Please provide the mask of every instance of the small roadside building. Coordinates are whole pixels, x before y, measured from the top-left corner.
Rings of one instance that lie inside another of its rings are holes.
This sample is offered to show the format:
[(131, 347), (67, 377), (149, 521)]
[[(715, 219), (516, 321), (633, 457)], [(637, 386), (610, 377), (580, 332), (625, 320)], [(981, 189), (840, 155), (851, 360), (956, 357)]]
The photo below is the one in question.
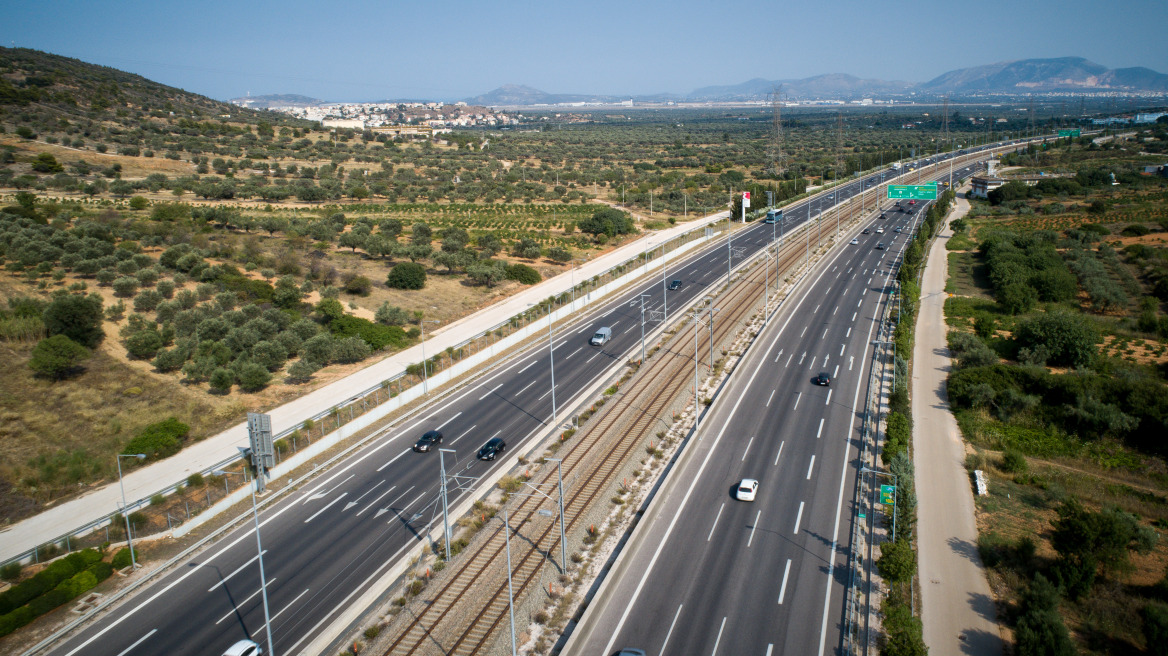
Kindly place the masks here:
[(1000, 187), (1006, 183), (1006, 180), (997, 177), (983, 176), (974, 176), (971, 180), (971, 196), (979, 198), (987, 198), (989, 192)]

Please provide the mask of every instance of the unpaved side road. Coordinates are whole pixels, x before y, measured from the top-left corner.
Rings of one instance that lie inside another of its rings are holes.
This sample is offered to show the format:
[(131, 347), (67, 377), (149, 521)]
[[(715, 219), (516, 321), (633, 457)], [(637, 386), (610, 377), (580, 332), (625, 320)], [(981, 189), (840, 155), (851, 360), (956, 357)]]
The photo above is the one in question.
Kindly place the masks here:
[(1003, 648), (994, 602), (978, 551), (973, 495), (969, 474), (964, 467), (965, 452), (962, 437), (948, 405), (946, 379), (951, 367), (943, 311), (947, 273), (947, 241), (953, 236), (947, 222), (965, 215), (970, 205), (964, 198), (959, 198), (943, 229), (930, 250), (922, 280), (922, 295), (913, 355), (912, 406), (915, 481), (918, 504), (918, 555), (925, 644), (933, 654), (1001, 655)]

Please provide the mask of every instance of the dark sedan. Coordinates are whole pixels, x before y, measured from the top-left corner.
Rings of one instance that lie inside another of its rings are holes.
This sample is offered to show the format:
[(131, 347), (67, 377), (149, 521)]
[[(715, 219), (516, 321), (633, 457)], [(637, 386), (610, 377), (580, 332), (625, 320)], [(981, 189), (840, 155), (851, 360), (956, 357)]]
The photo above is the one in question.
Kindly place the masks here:
[(669, 283), (668, 288), (669, 291), (675, 291), (681, 288), (682, 284), (682, 280), (678, 279), (674, 279)]
[(506, 445), (503, 439), (495, 437), (489, 440), (479, 451), (477, 457), (481, 460), (494, 460), (496, 456), (502, 453), (506, 450)]
[(830, 386), (831, 379), (831, 375), (827, 372), (821, 372), (812, 380), (815, 384), (823, 386)]
[(427, 431), (418, 440), (413, 447), (414, 452), (429, 452), (433, 447), (441, 444), (443, 437), (442, 433), (438, 431)]

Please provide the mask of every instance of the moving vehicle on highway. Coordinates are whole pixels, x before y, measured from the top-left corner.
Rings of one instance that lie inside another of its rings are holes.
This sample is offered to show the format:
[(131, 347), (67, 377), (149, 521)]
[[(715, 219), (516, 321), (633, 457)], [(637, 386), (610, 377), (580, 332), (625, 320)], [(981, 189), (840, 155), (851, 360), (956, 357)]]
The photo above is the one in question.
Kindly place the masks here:
[(669, 283), (668, 288), (669, 291), (675, 291), (681, 288), (682, 284), (683, 284), (681, 279), (674, 279)]
[(755, 500), (759, 483), (756, 479), (743, 479), (739, 484), (736, 491), (736, 498), (741, 501), (748, 501), (752, 502)]
[(815, 384), (823, 386), (830, 386), (831, 380), (831, 376), (828, 372), (824, 371), (818, 374), (813, 380)]
[(861, 234), (870, 234), (870, 229), (866, 228), (864, 228)]
[(251, 640), (240, 640), (226, 650), (222, 656), (260, 656), (263, 652), (261, 647), (255, 642)]
[(496, 437), (490, 439), (478, 452), (477, 457), (481, 460), (494, 460), (496, 456), (502, 453), (506, 450), (506, 445), (503, 439)]
[(440, 431), (432, 430), (424, 433), (413, 446), (414, 452), (427, 452), (431, 451), (433, 447), (442, 444), (443, 435)]
[(883, 242), (879, 242), (875, 247), (876, 250), (884, 250), (885, 248), (884, 244)]
[(857, 245), (859, 242), (858, 238), (853, 238), (850, 242), (851, 245)]
[(594, 334), (590, 340), (590, 344), (593, 346), (601, 346), (608, 342), (612, 337), (612, 328), (605, 326), (598, 329)]

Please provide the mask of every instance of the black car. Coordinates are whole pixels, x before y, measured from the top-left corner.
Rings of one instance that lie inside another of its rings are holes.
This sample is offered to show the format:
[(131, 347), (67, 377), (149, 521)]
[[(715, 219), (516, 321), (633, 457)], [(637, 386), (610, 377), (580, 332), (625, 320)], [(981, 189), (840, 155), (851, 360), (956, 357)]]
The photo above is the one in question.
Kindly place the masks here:
[(478, 452), (477, 457), (481, 460), (494, 460), (496, 456), (502, 453), (506, 450), (506, 443), (500, 438), (496, 437), (489, 440)]
[(815, 384), (823, 386), (829, 386), (831, 381), (831, 375), (827, 372), (821, 372), (812, 380)]
[(879, 242), (875, 247), (875, 249), (880, 250), (884, 250), (885, 248), (884, 244), (883, 242)]
[(679, 290), (683, 283), (681, 279), (674, 279), (669, 283), (668, 288), (669, 291), (674, 291)]
[(882, 211), (879, 217), (881, 219), (885, 219), (887, 218), (886, 214)]
[(442, 443), (443, 436), (441, 432), (432, 430), (425, 433), (420, 437), (413, 447), (414, 452), (429, 452), (433, 447)]
[(862, 234), (870, 234), (870, 229), (866, 228), (862, 230)]

